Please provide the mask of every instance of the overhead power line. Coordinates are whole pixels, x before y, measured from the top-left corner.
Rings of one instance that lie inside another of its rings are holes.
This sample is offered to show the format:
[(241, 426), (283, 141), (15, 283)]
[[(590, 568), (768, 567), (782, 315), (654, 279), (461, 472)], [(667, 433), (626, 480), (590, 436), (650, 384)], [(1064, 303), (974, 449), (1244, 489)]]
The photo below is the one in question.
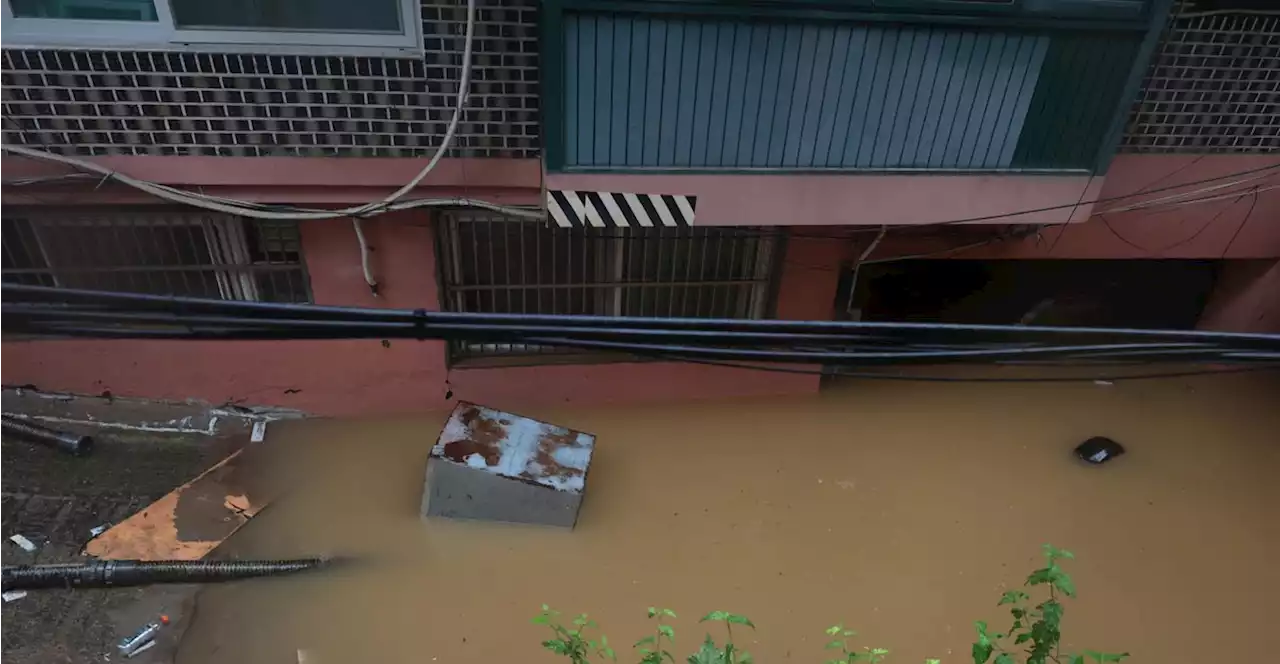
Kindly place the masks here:
[(980, 364), (1030, 360), (1091, 365), (1100, 362), (1184, 362), (1280, 367), (1280, 335), (1199, 331), (956, 324), (622, 317), (525, 314), (489, 314), (262, 303), (91, 291), (4, 284), (3, 325), (6, 332), (66, 337), (213, 340), (425, 339), (555, 347), (575, 351), (606, 351), (707, 363), (768, 363), (772, 367), (821, 364), (842, 373), (885, 367), (928, 364)]

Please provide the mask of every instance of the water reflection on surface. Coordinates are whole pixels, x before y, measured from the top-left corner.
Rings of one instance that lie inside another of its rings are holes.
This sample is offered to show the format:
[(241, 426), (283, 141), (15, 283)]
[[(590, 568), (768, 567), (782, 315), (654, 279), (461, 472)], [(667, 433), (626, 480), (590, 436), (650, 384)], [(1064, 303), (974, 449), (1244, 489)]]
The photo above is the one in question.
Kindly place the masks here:
[[(657, 604), (677, 609), (682, 651), (702, 638), (693, 617), (714, 608), (744, 612), (760, 627), (743, 643), (762, 661), (821, 662), (824, 627), (839, 621), (860, 631), (864, 644), (891, 648), (891, 662), (967, 661), (973, 619), (1004, 620), (994, 605), (1003, 589), (1022, 581), (1045, 541), (1072, 549), (1080, 597), (1067, 606), (1066, 645), (1132, 651), (1137, 662), (1265, 661), (1272, 606), (1280, 585), (1272, 554), (1280, 545), (1280, 386), (1273, 375), (1237, 375), (1114, 385), (938, 384), (853, 381), (814, 397), (597, 409), (487, 404), (599, 435), (585, 502), (576, 531), (458, 522), (422, 523), (417, 517), (424, 463), (446, 413), (391, 420), (313, 420), (272, 425), (268, 435), (281, 481), (298, 483), (289, 496), (264, 512), (228, 543), (232, 554), (263, 557), (329, 553), (355, 557), (357, 562), (313, 576), (241, 583), (205, 590), (179, 662), (294, 662), (301, 647), (321, 662), (440, 662), (555, 661), (537, 646), (543, 635), (528, 620), (544, 602), (569, 612), (590, 611), (616, 644), (628, 645), (645, 632), (644, 607)], [(1128, 454), (1102, 467), (1088, 467), (1071, 457), (1072, 446), (1093, 435), (1106, 435), (1126, 445)]]

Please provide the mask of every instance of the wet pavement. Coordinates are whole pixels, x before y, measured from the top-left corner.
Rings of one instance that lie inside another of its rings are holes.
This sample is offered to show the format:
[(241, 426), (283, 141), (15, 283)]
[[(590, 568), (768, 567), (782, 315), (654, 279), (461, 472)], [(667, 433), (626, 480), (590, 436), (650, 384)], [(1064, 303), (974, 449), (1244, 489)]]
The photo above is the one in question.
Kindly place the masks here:
[[(227, 454), (232, 443), (204, 438), (158, 439), (136, 436), (123, 439), (101, 439), (92, 456), (81, 458), (65, 456), (53, 450), (5, 437), (2, 446), (3, 563), (7, 564), (77, 562), (93, 527), (117, 522), (156, 500)], [(3, 660), (13, 664), (52, 664), (108, 661), (103, 655), (112, 654), (122, 634), (121, 625), (142, 625), (152, 606), (174, 605), (178, 589), (145, 590), (133, 589), (32, 590), (24, 599), (3, 603)], [(14, 534), (23, 534), (40, 547), (29, 554), (7, 539)]]

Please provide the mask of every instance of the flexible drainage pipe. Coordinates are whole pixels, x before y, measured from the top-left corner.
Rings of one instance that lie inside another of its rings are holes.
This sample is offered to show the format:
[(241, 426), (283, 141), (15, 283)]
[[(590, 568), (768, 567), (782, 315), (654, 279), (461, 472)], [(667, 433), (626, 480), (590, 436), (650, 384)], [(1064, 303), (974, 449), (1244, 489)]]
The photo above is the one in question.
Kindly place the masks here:
[(319, 558), (286, 560), (224, 561), (165, 561), (103, 560), (81, 563), (4, 566), (2, 571), (3, 591), (57, 588), (97, 588), (124, 587), (168, 583), (200, 583), (229, 581), (248, 578), (296, 573), (326, 565), (330, 560)]
[(94, 443), (91, 436), (61, 432), (9, 417), (4, 417), (2, 421), (4, 433), (12, 434), (39, 444), (57, 449), (65, 453), (80, 456), (88, 455), (92, 451)]

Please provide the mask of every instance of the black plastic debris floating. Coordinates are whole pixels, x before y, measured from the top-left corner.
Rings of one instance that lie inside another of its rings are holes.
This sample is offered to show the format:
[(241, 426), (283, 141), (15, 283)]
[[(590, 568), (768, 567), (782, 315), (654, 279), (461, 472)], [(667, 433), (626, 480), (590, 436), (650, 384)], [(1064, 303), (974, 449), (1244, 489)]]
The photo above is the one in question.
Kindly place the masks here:
[(1075, 454), (1083, 460), (1091, 464), (1101, 464), (1125, 453), (1124, 447), (1110, 438), (1098, 436), (1087, 439), (1075, 448)]

